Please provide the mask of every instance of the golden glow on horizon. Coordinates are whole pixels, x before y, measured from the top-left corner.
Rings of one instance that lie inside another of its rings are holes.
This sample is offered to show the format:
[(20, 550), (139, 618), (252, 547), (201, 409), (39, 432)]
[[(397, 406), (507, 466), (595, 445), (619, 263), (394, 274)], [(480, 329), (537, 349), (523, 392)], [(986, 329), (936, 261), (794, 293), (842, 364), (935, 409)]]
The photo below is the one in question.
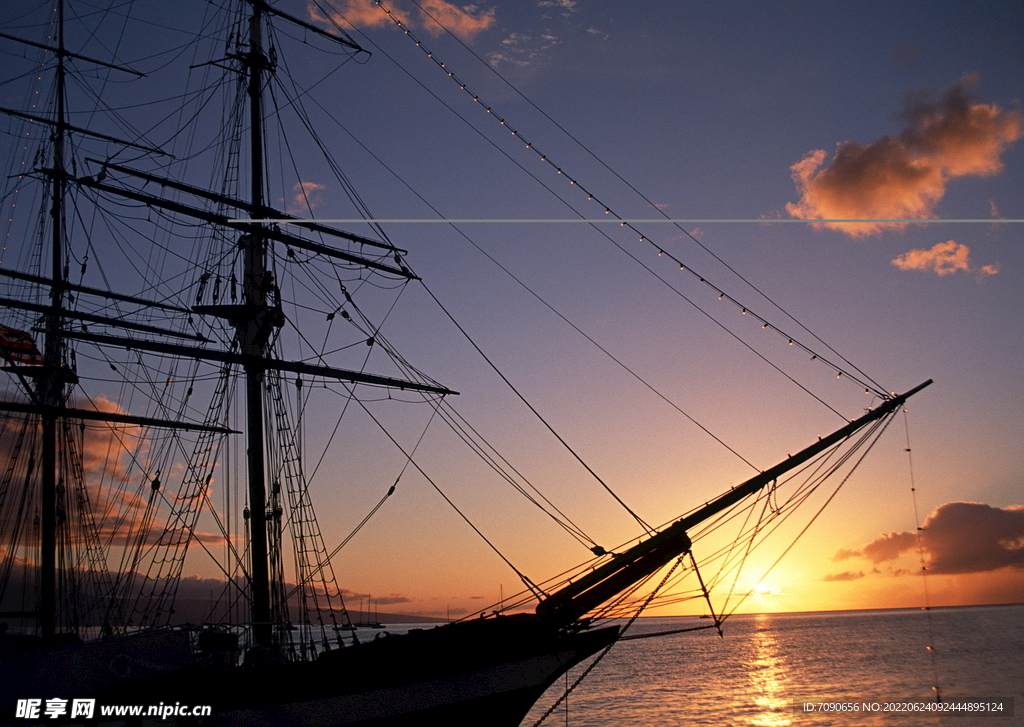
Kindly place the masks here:
[(760, 581), (752, 586), (749, 591), (751, 597), (759, 600), (763, 600), (771, 596), (779, 595), (782, 591), (780, 587), (773, 585), (765, 581)]

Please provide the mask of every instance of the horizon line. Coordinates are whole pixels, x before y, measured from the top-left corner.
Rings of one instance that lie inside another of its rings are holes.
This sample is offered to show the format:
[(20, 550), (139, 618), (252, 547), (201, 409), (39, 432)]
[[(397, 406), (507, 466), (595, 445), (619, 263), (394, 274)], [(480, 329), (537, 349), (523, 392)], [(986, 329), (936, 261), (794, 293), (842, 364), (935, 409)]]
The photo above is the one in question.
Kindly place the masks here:
[(739, 219), (716, 218), (700, 219), (658, 218), (644, 219), (600, 218), (591, 219), (571, 218), (539, 218), (535, 219), (511, 218), (364, 218), (234, 218), (226, 221), (230, 223), (263, 223), (286, 224), (320, 223), (341, 224), (371, 223), (446, 224), (488, 223), (495, 224), (534, 224), (557, 223), (594, 224), (651, 224), (655, 223), (684, 224), (745, 223), (751, 224), (771, 223), (843, 224), (914, 224), (959, 223), (979, 224), (994, 223), (1024, 223), (1024, 219), (991, 218), (987, 219), (937, 218), (913, 219), (805, 219), (801, 218)]

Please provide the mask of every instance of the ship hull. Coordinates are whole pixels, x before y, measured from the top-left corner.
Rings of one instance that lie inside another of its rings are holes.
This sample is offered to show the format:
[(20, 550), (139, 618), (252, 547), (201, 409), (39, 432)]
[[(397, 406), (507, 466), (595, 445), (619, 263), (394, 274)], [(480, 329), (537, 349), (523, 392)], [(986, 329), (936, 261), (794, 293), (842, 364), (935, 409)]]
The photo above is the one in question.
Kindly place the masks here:
[(299, 725), (314, 727), (402, 727), (435, 723), (448, 727), (488, 725), (495, 727), (516, 727), (542, 694), (556, 679), (593, 652), (589, 649), (582, 651), (566, 650), (415, 683), (300, 702), (274, 704), (224, 712), (220, 724), (242, 727), (281, 727)]
[[(77, 693), (64, 685), (72, 683), (71, 676), (31, 687), (26, 684), (4, 702), (8, 718), (14, 715), (16, 699), (95, 698), (95, 716), (84, 724), (123, 725), (195, 725), (226, 727), (398, 727), (436, 723), (451, 727), (471, 726), (515, 727), (549, 686), (569, 669), (616, 640), (617, 627), (575, 631), (559, 630), (534, 617), (510, 617), (455, 624), (396, 636), (384, 636), (364, 644), (328, 651), (312, 662), (286, 662), (267, 654), (251, 653), (241, 666), (211, 666), (209, 656), (200, 655), (198, 665), (140, 679), (124, 678), (128, 665), (123, 659), (116, 664), (118, 671), (105, 686)], [(134, 716), (103, 714), (104, 707), (137, 707)], [(205, 715), (191, 711), (209, 707)], [(23, 719), (8, 721), (31, 724)]]

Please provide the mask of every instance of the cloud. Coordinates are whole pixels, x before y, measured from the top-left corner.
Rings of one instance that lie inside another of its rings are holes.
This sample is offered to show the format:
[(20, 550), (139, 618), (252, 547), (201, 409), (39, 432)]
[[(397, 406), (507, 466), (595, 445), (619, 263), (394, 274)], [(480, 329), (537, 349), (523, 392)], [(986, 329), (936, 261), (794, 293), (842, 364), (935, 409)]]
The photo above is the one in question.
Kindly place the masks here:
[(524, 67), (545, 56), (546, 52), (560, 42), (558, 37), (550, 33), (543, 33), (532, 35), (527, 33), (511, 32), (506, 38), (501, 41), (502, 49), (488, 53), (489, 62), (493, 66), (497, 66), (503, 63)]
[(456, 6), (444, 0), (420, 0), (419, 6), (423, 14), (423, 21), (425, 29), (433, 35), (441, 35), (445, 29), (464, 39), (471, 39), (479, 33), (492, 27), (496, 21), (495, 13), (493, 8), (482, 10), (477, 5)]
[(537, 3), (538, 8), (553, 9), (560, 11), (560, 14), (567, 17), (576, 12), (577, 0), (539, 0)]
[[(388, 15), (377, 5), (371, 0), (332, 0), (325, 4), (332, 9), (328, 16), (324, 15), (320, 7), (312, 1), (307, 2), (307, 13), (312, 20), (328, 26), (335, 25), (346, 27), (369, 28), (386, 26), (392, 22)], [(405, 12), (397, 8), (390, 8), (392, 15), (404, 24), (411, 24), (409, 17)]]
[[(181, 537), (182, 528), (164, 529), (165, 515), (156, 511), (147, 498), (152, 496), (148, 483), (154, 475), (146, 469), (151, 443), (139, 425), (88, 421), (81, 427), (74, 427), (81, 476), (65, 483), (58, 497), (57, 514), (59, 522), (73, 525), (61, 529), (62, 537), (74, 544), (81, 544), (83, 536), (81, 524), (84, 518), (94, 525), (94, 531), (103, 545), (122, 546), (141, 543), (153, 545)], [(30, 494), (39, 490), (40, 469), (29, 465), (26, 451), (34, 449), (41, 428), (35, 420), (12, 418), (0, 434), (0, 467), (18, 472), (18, 481), (26, 483)], [(128, 414), (121, 405), (102, 396), (96, 396), (89, 403), (75, 402), (83, 408), (113, 414)], [(0, 505), (0, 532), (11, 532), (22, 509)], [(194, 541), (209, 544), (224, 543), (223, 534), (193, 532)], [(34, 546), (38, 541), (38, 531), (22, 531), (19, 544)]]
[(292, 214), (300, 214), (304, 212), (310, 212), (319, 206), (322, 202), (322, 192), (328, 188), (324, 185), (313, 182), (305, 182), (301, 181), (293, 184), (293, 196), (288, 207), (288, 212)]
[[(930, 574), (958, 574), (981, 573), (1007, 568), (1024, 570), (1024, 505), (1012, 505), (1002, 508), (971, 502), (950, 502), (939, 506), (924, 522), (921, 533), (921, 546)], [(902, 554), (917, 549), (917, 538), (913, 532), (886, 533), (857, 551), (840, 551), (871, 560), (876, 564), (896, 559)]]
[(904, 532), (902, 533), (889, 533), (881, 536), (864, 547), (862, 555), (876, 564), (887, 561), (897, 559), (902, 553), (911, 549), (916, 545), (916, 539), (913, 533)]
[(412, 599), (404, 595), (393, 593), (386, 596), (374, 596), (368, 593), (359, 593), (346, 588), (341, 588), (338, 593), (351, 604), (356, 601), (366, 599), (366, 607), (372, 604), (381, 605), (389, 605), (412, 602)]
[(891, 263), (902, 271), (915, 270), (934, 273), (939, 276), (951, 275), (959, 271), (973, 272), (982, 277), (999, 273), (999, 267), (996, 263), (975, 268), (971, 266), (970, 249), (967, 245), (948, 240), (934, 245), (929, 249), (913, 249), (893, 259)]
[(372, 28), (390, 25), (392, 17), (409, 27), (420, 27), (436, 37), (447, 30), (464, 39), (471, 39), (479, 33), (492, 27), (497, 20), (493, 7), (485, 10), (475, 5), (458, 6), (444, 0), (420, 0), (412, 13), (393, 3), (389, 5), (390, 16), (371, 0), (330, 0), (326, 4), (330, 9), (326, 16), (321, 7), (313, 2), (307, 2), (307, 13), (314, 22), (345, 27)]
[(853, 557), (857, 557), (860, 555), (860, 551), (844, 549), (840, 548), (831, 558), (835, 562), (846, 560)]
[(382, 597), (373, 597), (369, 599), (370, 604), (377, 605), (391, 605), (412, 602), (410, 598), (399, 594), (392, 594)]
[(857, 580), (864, 577), (864, 572), (862, 571), (855, 572), (851, 571), (847, 571), (836, 574), (826, 574), (822, 580), (826, 582), (840, 582)]
[[(1001, 111), (997, 105), (980, 102), (969, 91), (978, 78), (973, 75), (965, 75), (935, 100), (927, 90), (910, 97), (899, 117), (907, 124), (899, 136), (885, 136), (866, 145), (853, 141), (839, 143), (831, 163), (826, 165), (827, 152), (819, 149), (811, 152), (790, 168), (801, 200), (784, 207), (792, 217), (806, 219), (922, 219), (934, 217), (934, 208), (944, 195), (948, 181), (964, 176), (986, 176), (998, 173), (1002, 168), (1001, 155), (1007, 146), (1022, 136), (1024, 124), (1018, 111)], [(875, 234), (886, 228), (904, 228), (902, 223), (849, 224), (823, 222), (819, 226), (840, 230), (854, 238)]]

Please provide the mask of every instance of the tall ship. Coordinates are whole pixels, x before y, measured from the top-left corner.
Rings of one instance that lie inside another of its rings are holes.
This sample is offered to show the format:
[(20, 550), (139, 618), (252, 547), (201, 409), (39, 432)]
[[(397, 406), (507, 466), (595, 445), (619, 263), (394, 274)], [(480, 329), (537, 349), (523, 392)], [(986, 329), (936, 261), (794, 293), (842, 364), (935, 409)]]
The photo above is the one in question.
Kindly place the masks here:
[[(411, 227), (389, 227), (363, 203), (319, 128), (318, 94), (337, 95), (351, 64), (378, 61), (325, 7), (246, 0), (183, 4), (180, 20), (167, 4), (111, 3), (109, 8), (56, 0), (43, 23), (30, 12), (0, 33), (11, 71), (0, 110), (11, 155), (4, 188), (5, 217), (0, 352), (5, 381), (0, 409), (0, 557), (0, 685), (3, 724), (317, 725), (518, 725), (544, 692), (571, 668), (615, 646), (627, 620), (681, 592), (712, 605), (702, 563), (749, 553), (755, 541), (828, 481), (845, 479), (907, 400), (930, 381), (897, 395), (875, 384), (827, 349), (818, 351), (745, 306), (741, 311), (869, 394), (872, 404), (795, 451), (664, 524), (649, 524), (627, 506), (545, 418), (541, 403), (523, 403), (634, 521), (636, 534), (623, 543), (601, 546), (576, 525), (468, 422), (453, 401), (467, 397), (443, 372), (422, 373), (388, 338), (391, 314), (404, 291), (427, 284), (416, 271), (419, 252), (401, 244)], [(454, 521), (478, 537), (522, 589), (463, 619), (377, 633), (358, 630), (371, 616), (351, 610), (343, 546), (414, 476), (452, 510)], [(470, 451), (581, 545), (587, 562), (556, 574), (526, 574), (475, 522), (418, 450), (430, 427), (449, 427)], [(320, 190), (295, 161), (316, 150), (365, 225), (317, 221), (311, 200)], [(366, 513), (345, 486), (360, 476), (336, 461), (367, 445), (392, 467), (389, 480), (374, 480), (382, 498)], [(364, 516), (344, 541), (321, 525), (325, 512)], [(451, 80), (455, 73), (426, 52), (426, 68)], [(401, 17), (379, 2), (373, 7), (406, 36)], [(351, 425), (384, 432), (372, 446)], [(729, 524), (742, 523), (726, 545), (716, 540)], [(412, 413), (382, 418), (383, 405)], [(496, 386), (515, 385), (499, 366)], [(171, 73), (188, 79), (174, 88)]]

